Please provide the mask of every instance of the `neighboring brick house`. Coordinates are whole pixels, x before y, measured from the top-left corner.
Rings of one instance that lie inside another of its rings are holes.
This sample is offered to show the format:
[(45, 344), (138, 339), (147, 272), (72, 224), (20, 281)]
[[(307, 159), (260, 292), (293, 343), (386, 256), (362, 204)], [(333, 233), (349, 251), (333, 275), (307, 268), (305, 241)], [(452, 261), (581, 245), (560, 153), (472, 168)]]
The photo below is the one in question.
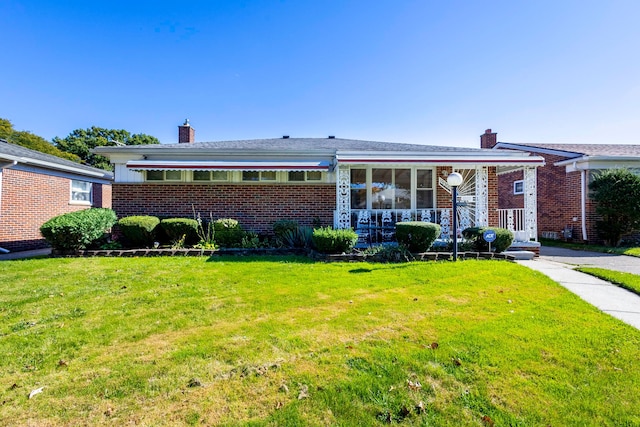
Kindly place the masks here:
[(10, 251), (20, 251), (43, 248), (48, 246), (39, 231), (40, 226), (50, 218), (66, 213), (91, 207), (111, 207), (111, 189), (112, 173), (32, 150), (0, 140), (0, 253)]
[[(302, 225), (331, 225), (338, 228), (358, 227), (363, 219), (376, 226), (385, 221), (422, 220), (441, 223), (444, 236), (451, 235), (451, 190), (446, 183), (447, 174), (455, 170), (466, 178), (458, 193), (463, 204), (458, 213), (461, 227), (473, 225), (498, 225), (497, 208), (497, 171), (506, 168), (534, 169), (543, 163), (542, 158), (521, 152), (364, 141), (335, 138), (288, 138), (209, 142), (195, 142), (195, 130), (186, 122), (179, 129), (179, 143), (142, 146), (98, 147), (93, 152), (108, 157), (115, 168), (113, 191), (113, 207), (119, 217), (134, 215), (153, 215), (163, 217), (192, 217), (195, 212), (208, 217), (237, 219), (246, 228), (262, 233), (270, 233), (275, 220), (294, 219)], [(535, 216), (529, 218), (529, 226), (535, 231)]]
[[(596, 216), (594, 203), (589, 196), (588, 184), (599, 171), (607, 169), (624, 168), (640, 170), (640, 145), (594, 144), (509, 143), (497, 141), (497, 134), (488, 129), (481, 136), (481, 148), (490, 148), (501, 151), (514, 150), (525, 151), (544, 158), (545, 165), (537, 169), (537, 220), (540, 237), (592, 243), (600, 242), (595, 229)], [(527, 184), (521, 170), (499, 174), (499, 206), (503, 214), (516, 211), (524, 207), (523, 193)]]

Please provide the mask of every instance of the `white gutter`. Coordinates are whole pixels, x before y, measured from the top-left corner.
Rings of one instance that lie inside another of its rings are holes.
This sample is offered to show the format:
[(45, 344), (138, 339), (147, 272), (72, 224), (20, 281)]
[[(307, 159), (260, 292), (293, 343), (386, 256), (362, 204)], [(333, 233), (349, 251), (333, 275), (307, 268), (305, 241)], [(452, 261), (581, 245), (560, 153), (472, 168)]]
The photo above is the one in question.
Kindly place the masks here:
[[(2, 189), (3, 173), (3, 169), (8, 168), (9, 168), (16, 165), (18, 161), (14, 160), (12, 162), (0, 163), (0, 216), (1, 218), (2, 210)], [(9, 253), (10, 251), (4, 248), (0, 247), (0, 253)]]
[(586, 223), (586, 170), (581, 168), (581, 214), (582, 236), (583, 242), (588, 241)]
[(40, 166), (50, 169), (67, 171), (79, 174), (86, 175), (108, 179), (109, 172), (103, 172), (87, 170), (67, 165), (63, 165), (56, 163), (22, 157), (11, 156), (7, 155), (2, 155), (2, 157), (9, 160), (14, 162), (14, 166), (17, 163), (28, 164)]

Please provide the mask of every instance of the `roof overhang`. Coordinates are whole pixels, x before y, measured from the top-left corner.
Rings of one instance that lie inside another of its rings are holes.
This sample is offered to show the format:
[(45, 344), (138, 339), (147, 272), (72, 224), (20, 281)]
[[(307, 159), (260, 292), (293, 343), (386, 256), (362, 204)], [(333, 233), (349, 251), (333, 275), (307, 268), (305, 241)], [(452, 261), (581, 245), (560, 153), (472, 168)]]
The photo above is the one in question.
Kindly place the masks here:
[(490, 152), (462, 154), (445, 152), (441, 153), (425, 154), (420, 153), (358, 152), (338, 152), (336, 155), (337, 162), (343, 164), (397, 164), (399, 163), (414, 164), (418, 163), (436, 166), (448, 166), (452, 165), (467, 166), (511, 166), (515, 167), (532, 166), (542, 166), (546, 163), (543, 157), (520, 153), (510, 153)]
[(568, 159), (554, 163), (555, 166), (565, 166), (566, 173), (584, 170), (598, 170), (605, 169), (628, 168), (640, 168), (640, 158), (631, 156), (582, 156), (578, 158)]
[(139, 171), (150, 170), (192, 170), (196, 171), (217, 170), (267, 171), (328, 171), (331, 167), (330, 161), (249, 161), (241, 160), (231, 161), (223, 160), (199, 161), (195, 160), (183, 161), (161, 160), (133, 160), (126, 163), (126, 168)]
[(89, 170), (76, 167), (69, 165), (64, 165), (52, 162), (24, 157), (8, 155), (0, 155), (0, 165), (3, 167), (15, 166), (17, 164), (21, 164), (41, 167), (43, 168), (62, 171), (82, 175), (110, 180), (112, 179), (112, 173), (107, 171), (93, 170)]

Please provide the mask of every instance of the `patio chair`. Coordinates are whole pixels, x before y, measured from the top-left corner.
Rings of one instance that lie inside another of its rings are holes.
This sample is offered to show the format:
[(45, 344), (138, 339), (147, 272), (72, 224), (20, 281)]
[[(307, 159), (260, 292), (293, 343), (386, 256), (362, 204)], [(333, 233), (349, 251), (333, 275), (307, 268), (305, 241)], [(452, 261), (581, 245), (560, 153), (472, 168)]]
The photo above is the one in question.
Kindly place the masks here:
[(356, 233), (358, 236), (358, 240), (356, 243), (356, 247), (370, 247), (372, 240), (372, 232), (371, 215), (369, 211), (359, 211), (356, 228)]
[(393, 220), (391, 211), (384, 211), (381, 216), (381, 239), (382, 243), (386, 243), (394, 241), (395, 236), (395, 225)]

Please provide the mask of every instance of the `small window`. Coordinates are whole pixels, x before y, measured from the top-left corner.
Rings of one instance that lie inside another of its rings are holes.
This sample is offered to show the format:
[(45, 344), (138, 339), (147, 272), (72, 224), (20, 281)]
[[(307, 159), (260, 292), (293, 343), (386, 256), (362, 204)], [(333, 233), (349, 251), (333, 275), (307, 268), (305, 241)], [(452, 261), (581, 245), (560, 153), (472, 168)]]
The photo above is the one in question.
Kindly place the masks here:
[(242, 176), (242, 181), (254, 181), (252, 182), (261, 181), (276, 181), (276, 171), (243, 171)]
[(288, 174), (288, 181), (293, 182), (316, 181), (322, 181), (322, 171), (306, 171), (308, 172), (300, 171), (289, 171)]
[(307, 181), (321, 181), (322, 179), (322, 172), (320, 171), (310, 171), (306, 172), (306, 177)]
[(513, 186), (513, 190), (514, 194), (518, 195), (519, 194), (524, 194), (524, 181), (522, 180), (518, 180), (520, 181), (514, 181)]
[(92, 183), (88, 182), (76, 180), (71, 180), (71, 202), (81, 204), (91, 204), (92, 200)]
[(228, 181), (228, 171), (193, 171), (193, 181)]
[(159, 170), (151, 170), (146, 172), (146, 177), (147, 181), (182, 181), (182, 171), (176, 170), (169, 170), (165, 171)]
[(165, 171), (165, 180), (168, 181), (180, 181), (182, 177), (182, 172), (178, 170), (167, 170), (169, 171)]
[(289, 171), (288, 174), (288, 181), (296, 182), (305, 181), (305, 172), (303, 171)]

